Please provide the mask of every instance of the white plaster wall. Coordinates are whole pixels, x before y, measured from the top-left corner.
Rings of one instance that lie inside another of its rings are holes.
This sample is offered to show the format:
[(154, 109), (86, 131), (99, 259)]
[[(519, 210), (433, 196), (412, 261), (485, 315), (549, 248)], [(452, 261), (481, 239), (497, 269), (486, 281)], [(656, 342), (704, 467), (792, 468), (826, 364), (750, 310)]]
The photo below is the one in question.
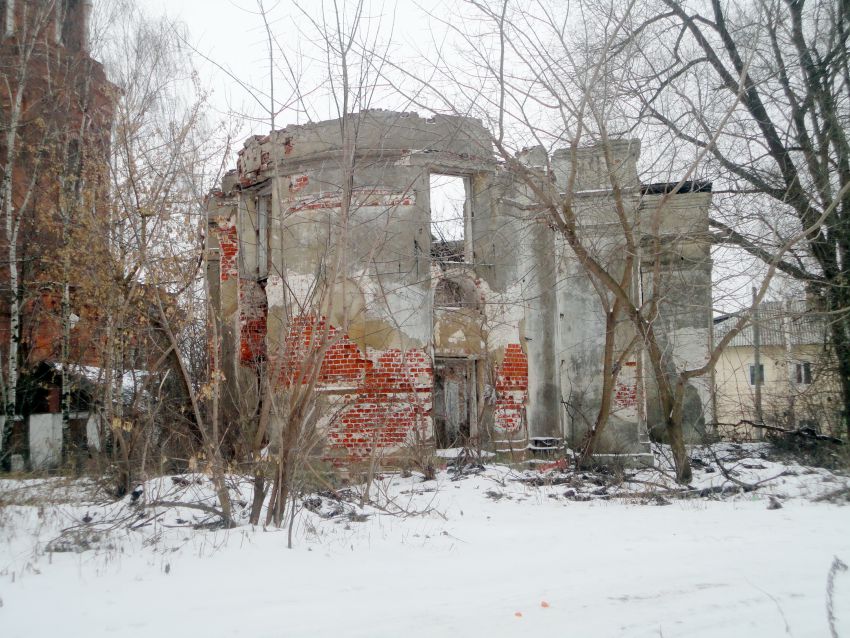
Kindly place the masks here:
[(382, 286), (374, 278), (363, 273), (355, 277), (363, 291), (366, 306), (365, 311), (367, 318), (384, 319), (414, 344), (423, 345), (431, 342), (432, 332), (429, 297), (427, 290), (420, 287), (394, 284), (392, 288), (386, 285)]
[(61, 463), (62, 445), (62, 414), (31, 414), (29, 418), (30, 463), (33, 470), (42, 470), (56, 467)]
[(266, 291), (267, 303), (269, 308), (283, 308), (285, 305), (285, 288), (283, 278), (278, 275), (269, 275), (267, 279), (265, 291)]
[(86, 424), (86, 435), (88, 447), (92, 450), (97, 451), (101, 451), (101, 446), (99, 424), (99, 417), (92, 413), (88, 418)]
[[(360, 272), (349, 278), (349, 301), (351, 318), (368, 319), (374, 318), (386, 321), (413, 343), (423, 345), (431, 341), (431, 326), (428, 295), (421, 288), (414, 286), (386, 285), (382, 286), (371, 276), (365, 272)], [(267, 281), (266, 292), (269, 308), (284, 307), (285, 303), (284, 289), (288, 291), (298, 310), (302, 308), (308, 311), (314, 308), (316, 299), (310, 297), (315, 293), (316, 277), (311, 274), (303, 274), (290, 270), (286, 275), (285, 284), (280, 276), (270, 276)], [(359, 301), (362, 293), (363, 301)]]
[[(700, 368), (707, 362), (709, 357), (708, 348), (711, 337), (709, 328), (694, 328), (680, 328), (671, 332), (669, 336), (673, 348), (672, 358), (678, 371), (690, 370)], [(690, 382), (697, 390), (701, 400), (706, 422), (709, 423), (715, 420), (713, 412), (711, 378), (711, 374), (707, 373), (699, 377), (692, 378)]]
[(520, 281), (512, 283), (504, 294), (496, 293), (491, 290), (486, 282), (482, 280), (479, 285), (485, 304), (487, 339), (487, 345), (490, 350), (495, 350), (506, 347), (510, 344), (519, 342), (519, 327), (525, 317), (525, 308), (522, 302), (531, 295), (526, 289), (527, 285)]
[(288, 292), (293, 304), (293, 310), (305, 309), (309, 310), (313, 308), (312, 298), (316, 291), (316, 277), (312, 274), (301, 274), (291, 269), (286, 273), (285, 287), (283, 280), (276, 275), (272, 283), (273, 288), (270, 295), (268, 288), (266, 293), (269, 306), (275, 306), (284, 307), (284, 287)]

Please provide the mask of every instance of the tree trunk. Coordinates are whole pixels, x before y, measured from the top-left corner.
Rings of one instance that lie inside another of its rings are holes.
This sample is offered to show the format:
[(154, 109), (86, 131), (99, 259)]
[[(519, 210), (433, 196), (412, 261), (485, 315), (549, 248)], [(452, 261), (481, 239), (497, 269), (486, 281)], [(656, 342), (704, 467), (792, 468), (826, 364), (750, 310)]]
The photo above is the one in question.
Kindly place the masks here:
[(689, 484), (692, 479), (692, 473), (685, 445), (682, 426), (680, 420), (677, 424), (672, 417), (668, 417), (667, 422), (667, 432), (670, 440), (671, 450), (676, 471), (676, 479), (679, 484)]
[(251, 525), (255, 525), (259, 524), (259, 520), (266, 493), (266, 483), (264, 475), (261, 471), (256, 471), (253, 480), (253, 496), (249, 521)]
[[(837, 364), (842, 393), (842, 405), (841, 418), (843, 429), (850, 439), (850, 335), (848, 335), (848, 320), (840, 314), (833, 321), (831, 325), (832, 340)], [(846, 313), (850, 303), (847, 293), (834, 286), (829, 296), (829, 310), (834, 311), (840, 311)]]

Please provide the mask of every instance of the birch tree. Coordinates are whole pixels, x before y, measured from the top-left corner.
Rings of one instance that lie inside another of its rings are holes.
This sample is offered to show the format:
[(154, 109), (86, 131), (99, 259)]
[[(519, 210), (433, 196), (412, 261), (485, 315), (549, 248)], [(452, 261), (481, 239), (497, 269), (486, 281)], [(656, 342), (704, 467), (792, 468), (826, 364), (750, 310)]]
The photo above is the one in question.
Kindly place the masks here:
[[(77, 211), (95, 206), (101, 182), (97, 167), (102, 166), (106, 139), (101, 127), (109, 111), (109, 97), (103, 94), (105, 83), (100, 66), (84, 54), (87, 44), (84, 29), (78, 33), (75, 28), (86, 21), (68, 22), (65, 17), (82, 18), (81, 13), (65, 16), (72, 9), (51, 0), (5, 4), (5, 31), (2, 46), (3, 73), (0, 97), (3, 137), (0, 147), (0, 211), (4, 257), (2, 307), (8, 323), (4, 328), (2, 384), (4, 411), (1, 445), (7, 453), (13, 418), (18, 414), (21, 377), (33, 361), (61, 360), (64, 425), (67, 432), (69, 401), (67, 368), (68, 352), (68, 332), (71, 316), (68, 264), (62, 260), (62, 249), (82, 236), (73, 233), (70, 221)], [(42, 289), (60, 298), (59, 352), (54, 352), (54, 343), (41, 344), (39, 332), (52, 321), (50, 314), (39, 310)], [(83, 236), (76, 249), (102, 256), (97, 239)]]

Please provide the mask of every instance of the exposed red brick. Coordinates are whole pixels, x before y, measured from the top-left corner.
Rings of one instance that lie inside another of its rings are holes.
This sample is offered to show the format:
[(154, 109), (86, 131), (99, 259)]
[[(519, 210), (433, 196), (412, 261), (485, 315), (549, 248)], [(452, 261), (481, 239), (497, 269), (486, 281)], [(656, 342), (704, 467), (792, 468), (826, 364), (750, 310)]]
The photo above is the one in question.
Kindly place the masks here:
[(625, 367), (621, 372), (618, 381), (614, 390), (614, 403), (617, 408), (633, 408), (637, 406), (637, 382), (635, 375), (636, 362), (630, 361), (625, 363)]
[(430, 358), (424, 350), (418, 349), (404, 351), (397, 349), (365, 353), (345, 334), (326, 324), (325, 318), (301, 317), (293, 321), (285, 343), (279, 381), (283, 385), (308, 381), (318, 364), (317, 390), (321, 392), (345, 392), (345, 400), (328, 425), (328, 449), (335, 460), (351, 460), (364, 458), (388, 448), (399, 448), (412, 439), (415, 429), (424, 437), (429, 433), (433, 373)]
[(292, 178), (289, 188), (290, 193), (296, 193), (304, 189), (309, 183), (309, 179), (307, 175), (300, 175)]
[(237, 229), (234, 224), (222, 224), (217, 227), (220, 250), (220, 281), (227, 281), (232, 278), (238, 277), (238, 240)]
[[(386, 189), (368, 188), (355, 189), (352, 195), (352, 203), (359, 207), (379, 207), (386, 208), (402, 206), (409, 206), (415, 204), (415, 198), (411, 195)], [(335, 192), (308, 196), (299, 198), (289, 207), (288, 212), (296, 212), (306, 210), (336, 209), (341, 207), (341, 195)]]
[(525, 407), (528, 397), (528, 360), (526, 355), (519, 344), (508, 344), (502, 362), (497, 370), (496, 393), (495, 426), (498, 430), (509, 432), (519, 431), (523, 426), (525, 418)]
[(264, 359), (266, 354), (265, 341), (267, 330), (267, 303), (266, 296), (261, 284), (251, 279), (241, 278), (239, 282), (240, 350), (240, 360), (243, 365), (249, 365), (254, 364)]

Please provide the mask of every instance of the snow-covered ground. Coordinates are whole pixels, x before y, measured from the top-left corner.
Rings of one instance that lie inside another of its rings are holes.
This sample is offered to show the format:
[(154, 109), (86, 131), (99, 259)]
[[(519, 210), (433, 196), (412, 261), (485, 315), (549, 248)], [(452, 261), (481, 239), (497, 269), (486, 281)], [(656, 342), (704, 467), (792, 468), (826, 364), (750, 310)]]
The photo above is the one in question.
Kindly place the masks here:
[[(170, 636), (345, 637), (522, 636), (748, 636), (829, 636), (826, 584), (834, 556), (850, 563), (850, 511), (845, 498), (817, 501), (817, 497), (846, 490), (850, 480), (826, 471), (770, 462), (754, 447), (732, 454), (720, 449), (729, 478), (722, 475), (713, 456), (704, 456), (688, 494), (650, 493), (672, 484), (659, 472), (631, 473), (627, 483), (592, 474), (521, 472), (497, 465), (463, 476), (442, 470), (434, 481), (388, 474), (371, 487), (372, 506), (328, 494), (311, 496), (294, 521), (293, 549), (287, 549), (287, 531), (243, 526), (228, 530), (192, 529), (208, 515), (195, 509), (139, 507), (159, 497), (198, 503), (210, 493), (204, 477), (165, 478), (147, 483), (136, 502), (97, 503), (91, 486), (58, 480), (0, 481), (0, 637), (54, 636)], [(839, 635), (850, 636), (850, 571), (835, 575), (834, 610)], [(762, 481), (757, 490), (738, 491)]]

